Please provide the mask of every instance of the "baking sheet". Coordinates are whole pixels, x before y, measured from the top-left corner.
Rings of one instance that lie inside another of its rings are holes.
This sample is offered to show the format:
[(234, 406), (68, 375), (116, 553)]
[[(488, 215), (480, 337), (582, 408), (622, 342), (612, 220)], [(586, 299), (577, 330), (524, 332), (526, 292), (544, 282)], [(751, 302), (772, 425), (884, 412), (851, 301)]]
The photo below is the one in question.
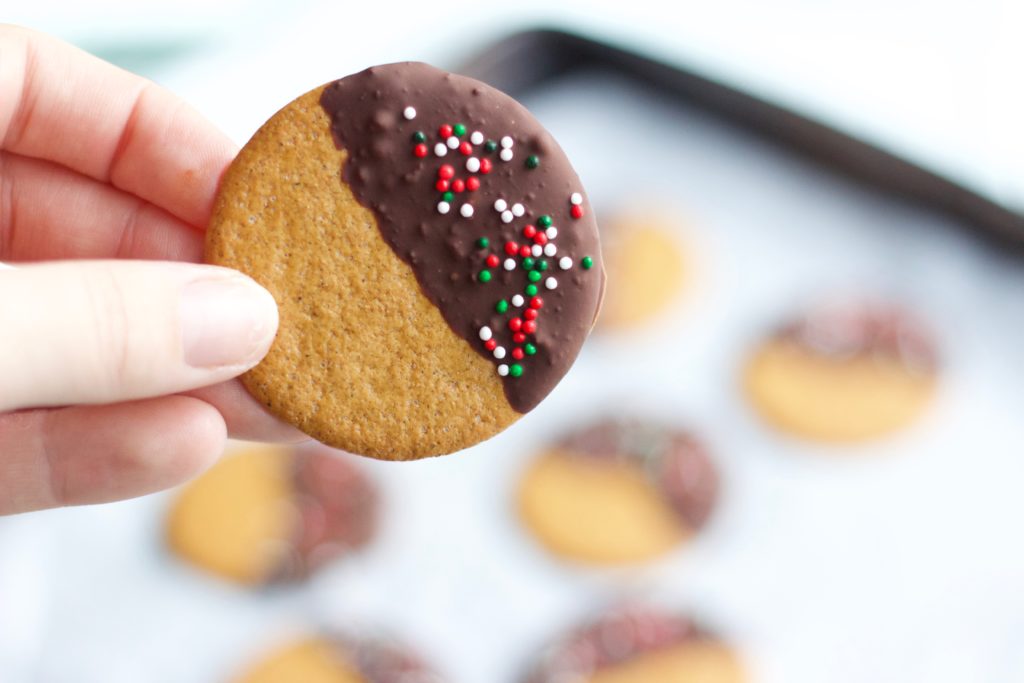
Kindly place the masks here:
[[(567, 378), (539, 408), (497, 438), (456, 456), (415, 463), (364, 463), (383, 489), (385, 519), (369, 550), (329, 568), (304, 586), (251, 593), (216, 580), (173, 560), (162, 547), (162, 526), (169, 493), (130, 502), (0, 519), (0, 679), (10, 682), (221, 681), (281, 638), (320, 623), (395, 635), (420, 650), (453, 682), (514, 682), (542, 646), (601, 607), (625, 597), (691, 609), (737, 646), (756, 681), (1003, 681), (1024, 679), (1024, 546), (1019, 529), (1024, 515), (1021, 406), (1024, 371), (1024, 271), (1020, 262), (968, 237), (946, 218), (869, 192), (778, 148), (608, 73), (587, 72), (554, 81), (522, 98), (566, 148), (599, 212), (626, 204), (668, 209), (687, 218), (680, 235), (695, 266), (688, 294), (662, 320), (638, 332), (593, 337)], [(586, 571), (548, 556), (520, 527), (510, 507), (516, 479), (532, 453), (564, 431), (604, 413), (650, 416), (691, 428), (708, 443), (725, 479), (714, 519), (694, 542), (656, 564), (634, 570)], [(939, 395), (931, 411), (913, 427), (890, 439), (857, 448), (819, 447), (782, 436), (758, 420), (739, 394), (738, 378), (745, 352), (781, 318), (828, 292), (870, 293), (904, 303), (934, 328), (944, 363)]]

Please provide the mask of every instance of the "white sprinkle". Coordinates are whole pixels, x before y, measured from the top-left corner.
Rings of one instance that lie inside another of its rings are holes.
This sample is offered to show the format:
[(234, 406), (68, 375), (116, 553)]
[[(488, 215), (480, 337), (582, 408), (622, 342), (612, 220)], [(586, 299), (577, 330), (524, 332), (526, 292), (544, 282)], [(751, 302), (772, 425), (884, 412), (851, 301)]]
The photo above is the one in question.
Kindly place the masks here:
[(510, 223), (514, 218), (513, 212), (506, 210), (501, 213), (501, 219), (503, 223)]
[(447, 138), (446, 142), (448, 147), (454, 150), (460, 146), (460, 142), (458, 138), (453, 135)]
[(484, 140), (484, 136), (482, 132), (478, 131), (474, 131), (470, 137), (470, 142), (475, 145), (483, 144)]
[(467, 218), (473, 216), (474, 210), (473, 206), (467, 203), (460, 206), (460, 213), (462, 216)]
[(417, 113), (415, 108), (411, 106), (407, 106), (403, 111), (403, 115), (406, 120), (412, 120), (416, 117), (416, 113)]
[(511, 161), (514, 157), (513, 150), (505, 148), (507, 149), (502, 149), (499, 153), (499, 157), (502, 161), (507, 162)]
[(466, 162), (466, 168), (469, 172), (474, 173), (478, 172), (480, 169), (480, 160), (476, 157), (470, 157)]
[(558, 234), (558, 230), (556, 226), (551, 226), (545, 231), (547, 236), (550, 241), (556, 238)]
[(505, 270), (511, 271), (516, 268), (516, 261), (512, 258), (507, 258), (504, 262), (504, 266)]
[(500, 212), (498, 213), (505, 211), (508, 207), (507, 203), (504, 199), (498, 198), (494, 203), (494, 207), (495, 211)]
[(559, 265), (562, 270), (568, 270), (572, 267), (573, 263), (572, 259), (568, 256), (563, 256), (559, 261)]
[(525, 301), (523, 295), (515, 294), (511, 299), (511, 303), (516, 307), (521, 307)]
[(509, 367), (505, 364), (500, 364), (497, 369), (498, 374), (503, 377), (509, 375)]
[(500, 144), (503, 149), (509, 149), (513, 146), (514, 142), (511, 137), (506, 135), (500, 139)]
[(490, 340), (493, 335), (491, 328), (487, 326), (482, 326), (479, 331), (479, 336), (481, 340), (486, 341)]
[(544, 247), (544, 253), (546, 256), (553, 257), (557, 252), (557, 246), (549, 241)]
[(445, 214), (449, 213), (451, 207), (449, 203), (445, 201), (440, 201), (437, 206), (437, 209), (440, 214)]
[(516, 203), (512, 205), (511, 210), (516, 217), (522, 217), (525, 213), (525, 207), (520, 203)]
[(543, 247), (538, 244), (533, 244), (531, 250), (533, 257), (540, 257), (543, 253)]
[(570, 197), (570, 203), (573, 205), (581, 205), (583, 200), (582, 195), (578, 192), (573, 192)]
[(548, 277), (545, 281), (545, 285), (547, 289), (552, 290), (556, 289), (558, 284), (557, 280), (553, 277)]
[(501, 360), (506, 356), (506, 350), (503, 346), (499, 346), (494, 349), (493, 354), (495, 358)]
[(434, 150), (435, 155), (439, 157), (444, 157), (447, 153), (447, 147), (442, 143), (440, 142), (435, 145)]

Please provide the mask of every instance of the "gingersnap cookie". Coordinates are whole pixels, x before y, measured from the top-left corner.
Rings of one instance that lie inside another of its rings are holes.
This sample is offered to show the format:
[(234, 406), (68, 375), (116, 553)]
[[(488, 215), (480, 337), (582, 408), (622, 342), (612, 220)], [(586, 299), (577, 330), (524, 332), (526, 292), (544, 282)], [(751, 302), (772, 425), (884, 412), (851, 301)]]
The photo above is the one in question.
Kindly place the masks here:
[(910, 424), (927, 406), (934, 395), (938, 377), (937, 353), (930, 335), (920, 322), (905, 310), (887, 304), (849, 303), (818, 308), (782, 327), (755, 350), (746, 365), (744, 383), (751, 404), (768, 422), (796, 436), (827, 442), (857, 442), (881, 436)]
[(738, 657), (730, 647), (686, 616), (663, 613), (640, 607), (631, 607), (611, 611), (577, 630), (549, 648), (526, 679), (526, 683), (554, 683), (564, 681), (583, 683), (650, 683), (654, 682), (693, 683), (740, 683), (746, 680), (744, 669)]
[(718, 476), (703, 446), (692, 435), (651, 424), (608, 420), (590, 426), (562, 439), (532, 460), (518, 486), (518, 508), (524, 524), (548, 550), (564, 558), (592, 564), (619, 564), (644, 562), (664, 554), (695, 534), (709, 518), (717, 496)]
[(180, 557), (205, 570), (241, 584), (255, 585), (303, 580), (325, 564), (365, 545), (373, 534), (377, 513), (377, 490), (348, 455), (336, 453), (321, 445), (296, 447), (252, 446), (227, 456), (181, 490), (167, 517), (168, 545)]
[(601, 230), (609, 283), (602, 306), (599, 325), (602, 330), (617, 330), (639, 327), (655, 319), (666, 311), (679, 298), (685, 284), (688, 268), (676, 221), (665, 215), (648, 212), (621, 212), (602, 222)]
[(333, 634), (307, 637), (282, 646), (251, 666), (241, 675), (234, 679), (232, 683), (439, 683), (442, 679), (408, 648), (391, 641), (380, 639), (359, 638)]
[(206, 261), (244, 271), (272, 292), (280, 308), (280, 330), (265, 360), (242, 377), (247, 388), (273, 413), (321, 441), (345, 450), (382, 459), (405, 460), (453, 452), (494, 435), (537, 405), (569, 369), (594, 322), (602, 293), (604, 276), (595, 221), (579, 180), (560, 147), (523, 106), (488, 85), (417, 62), (378, 66), (315, 89), (280, 110), (254, 135), (225, 174), (208, 232)]

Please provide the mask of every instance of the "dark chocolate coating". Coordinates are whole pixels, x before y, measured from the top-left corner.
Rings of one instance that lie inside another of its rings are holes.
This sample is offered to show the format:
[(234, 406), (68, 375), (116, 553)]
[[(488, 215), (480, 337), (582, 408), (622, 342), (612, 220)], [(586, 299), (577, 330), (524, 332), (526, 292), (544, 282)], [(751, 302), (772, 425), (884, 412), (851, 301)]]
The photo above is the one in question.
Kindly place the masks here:
[[(579, 180), (560, 147), (525, 108), (510, 97), (478, 81), (445, 72), (421, 63), (401, 63), (374, 67), (327, 85), (319, 101), (330, 118), (335, 144), (348, 153), (340, 175), (359, 202), (373, 212), (383, 238), (412, 269), (425, 296), (439, 309), (451, 329), (485, 357), (495, 360), (479, 336), (481, 326), (489, 326), (509, 355), (498, 363), (520, 363), (523, 376), (502, 378), (509, 405), (522, 414), (532, 409), (550, 392), (574, 361), (598, 313), (604, 278), (596, 222)], [(515, 361), (510, 354), (515, 347), (508, 323), (527, 308), (510, 307), (504, 315), (495, 311), (496, 302), (522, 293), (529, 280), (518, 255), (516, 270), (485, 266), (487, 254), (497, 254), (502, 263), (508, 257), (503, 248), (508, 240), (524, 245), (523, 227), (537, 224), (541, 215), (549, 215), (558, 229), (556, 257), (543, 257), (549, 264), (537, 286), (544, 303), (537, 318), (537, 331), (525, 339), (536, 346), (537, 353)], [(514, 139), (513, 160), (501, 161), (499, 148), (488, 152), (483, 144), (475, 145), (470, 155), (492, 163), (490, 173), (471, 173), (465, 168), (468, 156), (449, 148), (444, 157), (435, 157), (434, 146), (443, 140), (438, 131), (442, 124), (465, 124), (464, 142), (477, 130), (488, 140), (498, 141), (506, 135)], [(456, 194), (448, 214), (437, 211), (443, 194), (434, 187), (442, 164), (452, 164), (456, 179), (479, 178), (480, 189)], [(504, 224), (493, 205), (499, 199), (524, 205), (526, 214)], [(425, 133), (428, 152), (424, 159), (413, 155), (415, 132)], [(571, 218), (570, 194), (584, 194), (582, 218)], [(570, 255), (575, 265), (569, 270), (560, 270), (557, 260)], [(468, 201), (474, 208), (472, 217), (462, 217), (460, 207)], [(539, 157), (539, 167), (531, 169), (525, 164), (530, 154)], [(548, 290), (543, 283), (551, 275), (559, 281), (556, 289)], [(478, 281), (478, 274), (486, 268), (494, 277), (488, 282)], [(402, 115), (408, 105), (418, 112), (412, 121)], [(479, 237), (489, 238), (490, 246), (481, 250), (476, 244)], [(590, 256), (594, 267), (582, 269), (581, 259)]]

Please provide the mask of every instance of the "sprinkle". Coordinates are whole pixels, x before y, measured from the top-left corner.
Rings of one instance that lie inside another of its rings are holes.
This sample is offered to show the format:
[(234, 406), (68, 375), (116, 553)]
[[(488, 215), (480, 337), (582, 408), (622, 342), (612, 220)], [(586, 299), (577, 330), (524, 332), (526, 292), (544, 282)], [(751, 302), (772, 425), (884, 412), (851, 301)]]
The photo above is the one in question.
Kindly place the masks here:
[(548, 262), (544, 260), (540, 260), (537, 264), (537, 266), (536, 270), (540, 271), (544, 271), (547, 270), (548, 266)]
[(478, 172), (481, 167), (480, 160), (476, 157), (470, 157), (466, 162), (466, 168), (469, 172), (474, 173)]
[(545, 281), (545, 285), (547, 289), (552, 290), (556, 289), (558, 285), (557, 280), (553, 277), (548, 277)]
[(461, 179), (456, 179), (452, 181), (451, 186), (452, 191), (456, 193), (460, 193), (464, 191), (465, 187), (465, 182)]
[(497, 149), (498, 145), (494, 140), (488, 140), (485, 144), (485, 150), (489, 152), (493, 152)]
[(535, 169), (540, 165), (539, 157), (535, 155), (531, 155), (526, 158), (525, 166), (529, 169)]
[(557, 227), (551, 226), (545, 231), (547, 236), (549, 240), (553, 240), (557, 237), (558, 231)]
[(504, 246), (505, 253), (511, 256), (515, 255), (519, 249), (519, 245), (513, 241), (507, 241)]
[(543, 246), (535, 243), (532, 247), (532, 253), (534, 257), (540, 257), (543, 253)]
[(504, 266), (505, 270), (510, 271), (514, 270), (516, 267), (516, 261), (512, 258), (507, 258), (504, 262)]
[(457, 123), (453, 128), (453, 134), (456, 136), (461, 136), (466, 133), (466, 129), (465, 125), (461, 123)]
[(506, 349), (501, 346), (497, 346), (493, 351), (494, 357), (499, 360), (505, 358), (506, 354)]
[(590, 256), (586, 256), (581, 260), (581, 264), (584, 269), (590, 269), (593, 265), (593, 260)]
[(532, 270), (535, 264), (535, 260), (531, 257), (524, 257), (522, 266), (523, 264), (524, 269), (528, 270)]
[(480, 186), (480, 179), (474, 176), (470, 176), (465, 182), (466, 188), (469, 191), (476, 191)]
[(474, 131), (470, 136), (470, 140), (473, 145), (480, 145), (484, 140), (484, 135), (479, 131)]
[(523, 373), (523, 367), (519, 364), (513, 364), (509, 369), (509, 374), (513, 377), (520, 377)]
[(534, 296), (530, 302), (530, 308), (539, 309), (543, 308), (544, 303), (542, 298), (538, 296)]
[(582, 217), (584, 213), (582, 206), (577, 205), (571, 207), (571, 214), (574, 219), (578, 219)]
[(579, 192), (575, 192), (570, 195), (570, 202), (572, 206), (581, 205), (583, 201), (582, 195)]
[(523, 325), (523, 320), (517, 317), (509, 320), (508, 325), (509, 329), (514, 332), (519, 332)]
[(534, 235), (534, 242), (539, 245), (543, 246), (547, 244), (548, 240), (546, 232), (542, 232)]
[(526, 335), (521, 332), (517, 332), (512, 335), (513, 342), (517, 344), (523, 344), (526, 340)]
[(449, 203), (454, 200), (454, 193), (449, 190), (444, 192), (442, 196), (442, 200)]
[(476, 246), (481, 249), (487, 248), (489, 245), (489, 239), (486, 237), (480, 237), (476, 242)]
[[(473, 216), (474, 210), (473, 206), (467, 203), (460, 206), (460, 213), (462, 216), (467, 218)], [(553, 247), (555, 245), (548, 245)]]
[(518, 347), (512, 350), (512, 357), (517, 360), (521, 360), (524, 355), (522, 348)]
[(491, 159), (485, 158), (480, 161), (480, 172), (483, 174), (488, 174), (492, 169), (492, 164)]
[(537, 232), (536, 228), (532, 225), (526, 225), (523, 230), (523, 234), (527, 239), (531, 239), (535, 236)]
[(491, 328), (487, 326), (482, 326), (479, 331), (479, 335), (481, 340), (486, 341), (490, 339), (493, 335)]
[(508, 365), (504, 364), (500, 364), (497, 368), (498, 375), (503, 377), (508, 375), (510, 371)]
[(533, 270), (528, 273), (528, 278), (531, 282), (535, 283), (539, 281), (542, 277), (539, 271)]
[(492, 277), (491, 272), (487, 270), (482, 270), (478, 275), (478, 281), (485, 283), (490, 281)]
[(536, 309), (528, 308), (523, 313), (523, 317), (527, 320), (534, 320), (538, 317), (538, 312)]
[(442, 201), (437, 204), (437, 211), (441, 214), (447, 214), (450, 209), (450, 205), (447, 201)]
[(447, 153), (447, 146), (443, 143), (440, 142), (435, 145), (434, 150), (435, 155), (439, 157), (444, 157)]
[(460, 141), (454, 135), (447, 138), (446, 141), (447, 147), (454, 150), (460, 147)]
[(569, 270), (572, 266), (573, 263), (571, 258), (568, 256), (563, 256), (559, 261), (559, 267), (563, 270)]
[(553, 223), (552, 219), (550, 215), (543, 215), (538, 218), (538, 223), (541, 227), (546, 228), (550, 227)]
[(553, 257), (557, 252), (557, 247), (555, 244), (548, 242), (544, 247), (544, 253), (546, 256)]
[(517, 294), (511, 298), (512, 305), (516, 307), (521, 307), (524, 303), (524, 296)]
[(519, 251), (519, 255), (525, 258), (531, 256), (532, 252), (530, 245), (525, 244), (520, 247)]
[(422, 131), (418, 131), (413, 134), (412, 138), (414, 142), (418, 143), (422, 143), (426, 142), (426, 135)]
[(522, 323), (522, 331), (526, 334), (534, 334), (537, 329), (537, 324), (535, 320), (527, 320)]
[(438, 171), (438, 176), (443, 179), (451, 179), (454, 175), (455, 171), (453, 166), (450, 164), (443, 164)]
[(495, 311), (500, 314), (507, 312), (509, 305), (506, 300), (503, 299), (498, 301), (495, 305)]
[(536, 354), (537, 350), (536, 346), (528, 343), (523, 346), (524, 352), (525, 350), (526, 355), (532, 355)]
[(449, 181), (444, 179), (438, 179), (435, 185), (436, 190), (440, 192), (444, 192), (448, 191), (449, 187)]
[(508, 206), (506, 200), (499, 198), (494, 203), (494, 210), (500, 213), (506, 210)]
[(416, 109), (411, 106), (407, 106), (403, 111), (403, 115), (406, 120), (413, 120), (416, 116)]
[(491, 254), (487, 256), (486, 261), (486, 266), (493, 268), (498, 266), (500, 262), (499, 256), (495, 254)]
[(516, 203), (512, 205), (511, 210), (516, 217), (522, 217), (525, 213), (525, 207), (520, 203)]
[(473, 150), (473, 146), (467, 141), (463, 141), (459, 146), (459, 150), (464, 156), (468, 156), (472, 154)]
[(536, 285), (531, 283), (524, 288), (524, 292), (529, 296), (533, 297), (538, 293), (538, 289)]
[(510, 149), (502, 149), (500, 153), (499, 152), (499, 157), (502, 161), (507, 162), (511, 161), (514, 157), (514, 152)]
[(514, 142), (511, 137), (506, 135), (506, 136), (502, 137), (500, 141), (501, 147), (504, 149), (509, 149), (513, 146)]
[(439, 133), (441, 137), (446, 139), (452, 135), (453, 131), (452, 127), (448, 124), (444, 124), (439, 127)]
[(515, 218), (512, 212), (508, 210), (504, 210), (501, 214), (501, 219), (503, 223), (510, 223)]
[(413, 151), (415, 156), (418, 158), (422, 158), (426, 157), (428, 153), (428, 149), (426, 144), (420, 143), (415, 146)]
[(484, 346), (487, 350), (492, 351), (497, 347), (497, 339), (491, 338), (484, 343)]

